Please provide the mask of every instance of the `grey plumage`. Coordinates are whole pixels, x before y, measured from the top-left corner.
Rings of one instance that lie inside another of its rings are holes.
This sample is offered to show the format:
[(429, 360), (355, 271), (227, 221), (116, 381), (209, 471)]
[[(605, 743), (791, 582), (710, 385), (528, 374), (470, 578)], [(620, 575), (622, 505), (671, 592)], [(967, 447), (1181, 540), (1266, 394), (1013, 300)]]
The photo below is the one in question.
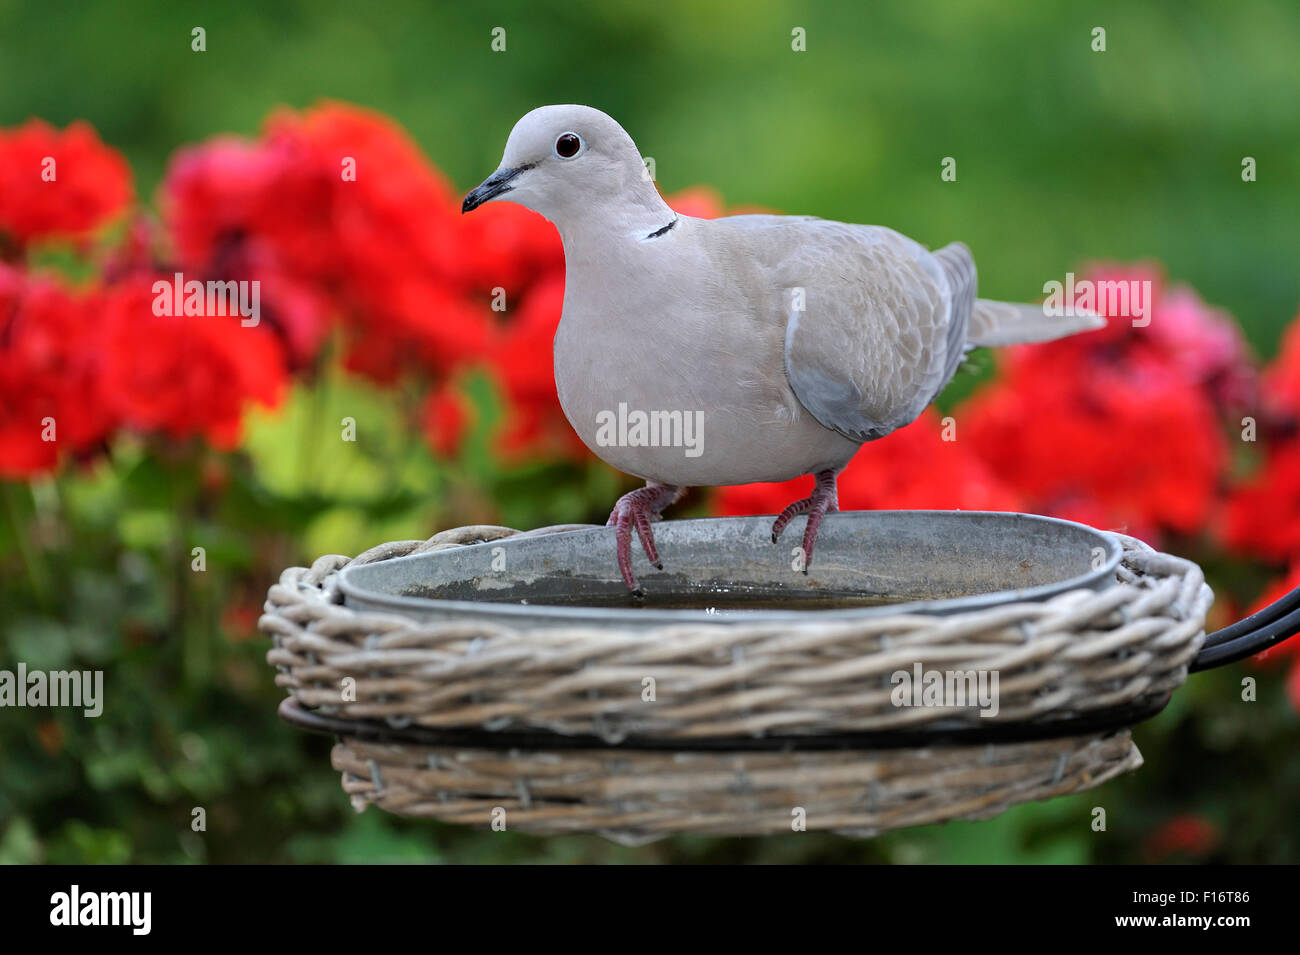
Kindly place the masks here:
[[(1049, 319), (1040, 308), (978, 300), (976, 267), (967, 246), (955, 242), (934, 252), (886, 227), (848, 224), (804, 216), (747, 215), (708, 220), (676, 215), (661, 199), (632, 140), (610, 116), (583, 106), (551, 106), (532, 111), (515, 124), (499, 170), (466, 198), (465, 209), (498, 197), (520, 202), (552, 220), (563, 238), (566, 261), (565, 301), (554, 350), (557, 391), (568, 420), (591, 450), (613, 466), (659, 487), (706, 486), (784, 480), (803, 474), (821, 474), (817, 521), (834, 500), (834, 476), (861, 446), (912, 422), (937, 397), (973, 346), (1042, 341), (1097, 327), (1103, 322), (1091, 314)], [(634, 410), (699, 413), (703, 426), (700, 454), (691, 457), (681, 447), (601, 441), (600, 422), (621, 405)], [(579, 136), (580, 150), (568, 157), (558, 148), (562, 136)], [(637, 498), (627, 505), (634, 511), (650, 498)]]

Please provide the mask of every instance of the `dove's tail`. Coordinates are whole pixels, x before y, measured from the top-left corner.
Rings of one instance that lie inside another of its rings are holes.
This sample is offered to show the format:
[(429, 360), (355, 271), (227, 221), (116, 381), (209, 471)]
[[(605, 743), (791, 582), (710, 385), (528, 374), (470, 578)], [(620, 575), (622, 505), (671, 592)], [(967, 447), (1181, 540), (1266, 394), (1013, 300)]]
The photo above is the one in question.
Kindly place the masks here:
[(1105, 319), (1093, 313), (1076, 310), (1072, 315), (1052, 316), (1045, 313), (1043, 305), (1015, 304), (982, 299), (977, 299), (968, 324), (967, 341), (970, 346), (995, 347), (1015, 344), (1045, 342), (1104, 327), (1106, 323)]

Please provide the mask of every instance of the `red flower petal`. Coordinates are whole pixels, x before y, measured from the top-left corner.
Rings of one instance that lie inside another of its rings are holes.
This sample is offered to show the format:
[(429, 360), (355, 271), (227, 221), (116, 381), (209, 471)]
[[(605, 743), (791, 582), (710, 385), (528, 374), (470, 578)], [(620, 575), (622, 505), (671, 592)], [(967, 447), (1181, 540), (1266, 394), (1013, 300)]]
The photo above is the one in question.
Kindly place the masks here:
[(57, 236), (81, 237), (122, 211), (132, 201), (133, 191), (130, 170), (121, 154), (102, 143), (94, 129), (84, 122), (73, 122), (63, 132), (36, 118), (13, 130), (0, 132), (0, 228), (22, 244), (38, 238)]

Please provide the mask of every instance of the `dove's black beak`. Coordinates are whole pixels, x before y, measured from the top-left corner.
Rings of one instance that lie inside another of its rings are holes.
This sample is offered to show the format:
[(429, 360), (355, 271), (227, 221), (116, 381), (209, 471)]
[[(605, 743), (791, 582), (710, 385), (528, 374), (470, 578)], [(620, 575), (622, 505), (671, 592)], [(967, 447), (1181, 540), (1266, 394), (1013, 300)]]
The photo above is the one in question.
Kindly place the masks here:
[(466, 196), (462, 205), (462, 213), (468, 213), (484, 203), (513, 189), (512, 181), (521, 174), (532, 168), (534, 164), (529, 164), (518, 167), (499, 169)]

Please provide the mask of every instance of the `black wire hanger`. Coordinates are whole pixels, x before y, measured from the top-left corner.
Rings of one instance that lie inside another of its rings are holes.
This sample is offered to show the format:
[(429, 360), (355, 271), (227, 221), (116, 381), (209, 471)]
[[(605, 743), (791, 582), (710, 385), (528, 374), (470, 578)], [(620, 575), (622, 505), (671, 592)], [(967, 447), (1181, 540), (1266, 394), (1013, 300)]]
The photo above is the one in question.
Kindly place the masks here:
[(1300, 634), (1300, 586), (1248, 617), (1208, 635), (1200, 651), (1189, 667), (1189, 672), (1198, 672), (1235, 662), (1260, 652)]

